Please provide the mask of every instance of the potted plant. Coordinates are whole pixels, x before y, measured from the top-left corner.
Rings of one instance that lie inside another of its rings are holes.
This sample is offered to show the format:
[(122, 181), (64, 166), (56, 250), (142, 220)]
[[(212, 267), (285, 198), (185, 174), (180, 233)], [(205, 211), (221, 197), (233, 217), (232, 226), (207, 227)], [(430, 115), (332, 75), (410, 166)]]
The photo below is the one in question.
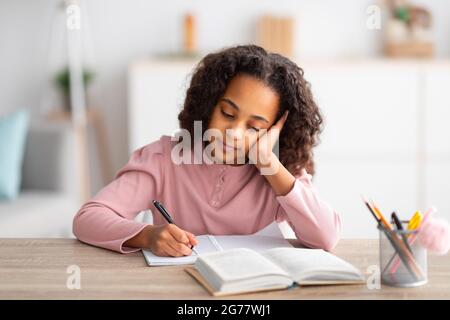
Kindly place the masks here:
[[(66, 67), (56, 74), (55, 78), (55, 82), (56, 86), (60, 89), (63, 96), (64, 110), (69, 112), (71, 111), (70, 94), (70, 72), (68, 67)], [(92, 71), (88, 69), (83, 69), (83, 81), (86, 92), (88, 87), (94, 77), (94, 75)]]

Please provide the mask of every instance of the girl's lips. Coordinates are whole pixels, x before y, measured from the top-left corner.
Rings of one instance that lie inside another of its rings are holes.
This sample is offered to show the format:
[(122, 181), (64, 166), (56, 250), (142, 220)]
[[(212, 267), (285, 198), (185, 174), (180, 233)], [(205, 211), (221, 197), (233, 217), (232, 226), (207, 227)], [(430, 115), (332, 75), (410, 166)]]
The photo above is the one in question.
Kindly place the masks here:
[(233, 147), (229, 146), (225, 144), (223, 144), (223, 150), (226, 151), (232, 151), (237, 150)]
[(224, 141), (219, 140), (219, 143), (223, 145), (222, 146), (223, 151), (233, 151), (239, 149), (228, 145), (223, 142)]

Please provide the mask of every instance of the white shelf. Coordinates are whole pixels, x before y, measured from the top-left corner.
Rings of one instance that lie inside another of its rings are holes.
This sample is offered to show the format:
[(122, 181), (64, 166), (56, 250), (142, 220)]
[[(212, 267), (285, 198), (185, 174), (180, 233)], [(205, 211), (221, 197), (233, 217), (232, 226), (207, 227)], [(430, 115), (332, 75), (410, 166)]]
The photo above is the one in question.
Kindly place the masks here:
[[(338, 68), (361, 67), (366, 67), (411, 68), (424, 67), (426, 68), (437, 69), (450, 67), (450, 59), (435, 58), (429, 59), (421, 59), (405, 58), (399, 59), (379, 57), (381, 58), (349, 58), (345, 59), (341, 58), (331, 59), (315, 59), (299, 57), (291, 59), (301, 67), (305, 66), (317, 68)], [(130, 64), (129, 69), (130, 70), (153, 68), (170, 68), (191, 67), (200, 61), (200, 58), (183, 58), (142, 58), (134, 61)]]

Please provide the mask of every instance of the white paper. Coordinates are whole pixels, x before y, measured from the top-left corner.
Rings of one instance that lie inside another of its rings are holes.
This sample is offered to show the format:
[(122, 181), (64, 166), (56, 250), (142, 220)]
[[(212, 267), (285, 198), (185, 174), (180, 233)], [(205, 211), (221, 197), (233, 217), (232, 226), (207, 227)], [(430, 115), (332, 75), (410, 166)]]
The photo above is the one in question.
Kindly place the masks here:
[[(278, 227), (276, 221), (262, 230), (252, 235), (226, 235), (222, 236), (202, 235), (196, 237), (199, 243), (195, 248), (200, 255), (212, 252), (236, 248), (248, 248), (260, 252), (269, 249), (281, 247), (292, 247), (288, 241), (284, 239), (280, 230)], [(152, 266), (163, 265), (169, 265), (192, 264), (196, 261), (197, 256), (194, 252), (191, 256), (179, 257), (162, 257), (154, 255), (150, 250), (142, 250), (147, 263)]]

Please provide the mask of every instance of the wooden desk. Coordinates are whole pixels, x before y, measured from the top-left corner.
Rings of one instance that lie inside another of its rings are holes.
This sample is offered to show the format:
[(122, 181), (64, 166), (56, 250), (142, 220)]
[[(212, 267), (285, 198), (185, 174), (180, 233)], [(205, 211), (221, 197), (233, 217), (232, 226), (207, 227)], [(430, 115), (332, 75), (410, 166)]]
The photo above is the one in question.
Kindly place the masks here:
[[(90, 246), (73, 239), (0, 239), (0, 299), (209, 299), (213, 298), (192, 278), (184, 271), (182, 266), (160, 267), (147, 267), (141, 252), (125, 255)], [(369, 290), (365, 285), (306, 287), (287, 290), (236, 296), (229, 296), (228, 299), (450, 299), (450, 255), (442, 256), (429, 255), (429, 282), (426, 286), (405, 289), (382, 286), (380, 290)], [(338, 246), (333, 252), (358, 267), (365, 273), (369, 265), (377, 264), (378, 258), (377, 240), (341, 240)], [(81, 270), (81, 290), (67, 290), (66, 283), (69, 275), (66, 271), (69, 265), (78, 265)]]

